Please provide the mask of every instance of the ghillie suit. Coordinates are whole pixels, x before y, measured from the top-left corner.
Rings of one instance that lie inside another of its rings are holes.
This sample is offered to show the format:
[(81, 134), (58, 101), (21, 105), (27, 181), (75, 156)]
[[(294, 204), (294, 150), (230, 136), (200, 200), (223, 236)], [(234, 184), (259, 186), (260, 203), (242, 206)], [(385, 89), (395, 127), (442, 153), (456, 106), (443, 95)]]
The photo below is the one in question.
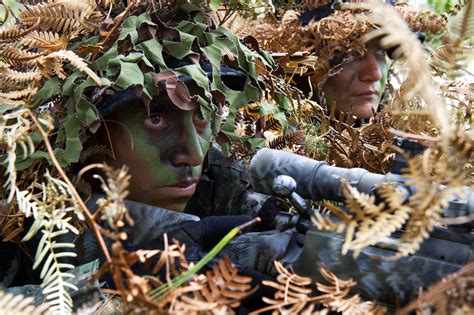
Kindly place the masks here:
[[(407, 41), (413, 41), (412, 45), (417, 45), (414, 34), (404, 38), (400, 31), (389, 39), (383, 39), (385, 25), (374, 21), (371, 17), (371, 6), (379, 5), (382, 1), (366, 2), (304, 1), (299, 3), (289, 2), (282, 4), (277, 14), (269, 14), (259, 21), (246, 23), (235, 23), (234, 28), (241, 34), (250, 34), (257, 38), (262, 48), (271, 51), (277, 62), (285, 70), (288, 82), (296, 86), (317, 103), (301, 100), (297, 93), (292, 93), (294, 100), (291, 122), (300, 135), (298, 141), (294, 141), (294, 133), (289, 133), (286, 137), (280, 134), (268, 142), (269, 147), (282, 148), (302, 153), (310, 157), (327, 161), (342, 167), (362, 167), (378, 173), (388, 173), (393, 153), (391, 147), (394, 135), (391, 128), (396, 128), (407, 132), (433, 135), (436, 128), (431, 119), (426, 119), (422, 110), (413, 100), (408, 102), (406, 98), (411, 96), (408, 80), (399, 90), (398, 86), (406, 77), (406, 70), (400, 70), (400, 62), (394, 62), (389, 72), (389, 77), (378, 112), (369, 124), (365, 124), (362, 128), (353, 128), (354, 119), (335, 112), (332, 104), (326, 104), (326, 99), (322, 88), (329, 78), (340, 72), (345, 65), (364, 55), (366, 50), (365, 43), (375, 38), (379, 39), (390, 57), (403, 59), (400, 46), (407, 46)], [(420, 37), (436, 38), (443, 36), (447, 44), (433, 52), (432, 65), (445, 65), (435, 69), (439, 73), (446, 73), (441, 69), (446, 69), (447, 59), (458, 56), (457, 60), (461, 60), (469, 50), (462, 41), (448, 40), (448, 17), (457, 13), (462, 5), (456, 6), (449, 13), (437, 14), (429, 10), (415, 9), (403, 1), (395, 3), (392, 7), (404, 20), (409, 28)], [(453, 89), (453, 97), (460, 101), (461, 116), (466, 117), (470, 121), (469, 103), (473, 101), (469, 96), (472, 92), (467, 83), (441, 89)], [(460, 36), (465, 39), (469, 23), (465, 19), (466, 25)], [(306, 138), (304, 147), (294, 145), (303, 143), (302, 137)], [(469, 15), (469, 5), (464, 16)], [(450, 46), (456, 42), (457, 48)], [(414, 108), (416, 112), (409, 116)], [(419, 55), (415, 58), (425, 59)]]
[[(185, 1), (156, 2), (152, 1), (108, 2), (83, 1), (75, 2), (58, 0), (4, 9), (14, 18), (0, 34), (1, 46), (0, 52), (2, 89), (0, 110), (2, 114), (0, 122), (3, 173), (2, 208), (0, 222), (2, 240), (19, 244), (14, 251), (12, 270), (21, 275), (15, 262), (19, 247), (35, 258), (25, 258), (26, 268), (36, 270), (41, 266), (41, 272), (34, 275), (43, 282), (43, 292), (53, 311), (64, 314), (72, 311), (71, 291), (78, 290), (70, 280), (74, 278), (69, 261), (75, 259), (74, 240), (87, 226), (95, 236), (108, 268), (119, 277), (129, 274), (128, 285), (132, 285), (130, 274), (117, 267), (125, 254), (120, 244), (126, 237), (124, 226), (131, 224), (133, 216), (128, 215), (124, 203), (130, 178), (125, 169), (114, 170), (104, 165), (97, 167), (107, 174), (100, 187), (107, 194), (101, 198), (94, 215), (84, 201), (90, 194), (92, 187), (78, 176), (73, 184), (77, 164), (84, 164), (89, 156), (112, 153), (104, 146), (82, 147), (86, 140), (97, 131), (103, 120), (121, 101), (108, 106), (107, 100), (115, 97), (141, 99), (146, 110), (151, 100), (160, 93), (166, 93), (176, 107), (181, 109), (197, 103), (202, 117), (210, 121), (213, 135), (222, 146), (229, 146), (230, 141), (238, 141), (254, 148), (261, 144), (263, 140), (236, 136), (234, 132), (236, 111), (247, 103), (259, 101), (262, 91), (261, 81), (274, 81), (272, 59), (264, 52), (255, 50), (223, 27), (215, 24), (210, 10), (205, 10)], [(128, 300), (128, 294), (145, 296), (158, 282), (145, 283), (138, 291), (118, 286), (120, 293)], [(229, 68), (241, 78), (238, 89), (230, 87), (222, 79)], [(1, 273), (5, 285), (28, 283), (28, 274), (19, 281)], [(191, 96), (183, 78), (197, 83), (199, 93)], [(112, 251), (105, 246), (104, 235), (113, 240)], [(268, 91), (275, 98), (286, 99), (280, 91)], [(186, 221), (197, 221), (195, 216), (183, 215)], [(138, 252), (130, 261), (143, 260)], [(171, 218), (174, 224), (181, 223), (181, 219)], [(265, 71), (255, 65), (257, 58)], [(159, 219), (159, 211), (153, 211)]]

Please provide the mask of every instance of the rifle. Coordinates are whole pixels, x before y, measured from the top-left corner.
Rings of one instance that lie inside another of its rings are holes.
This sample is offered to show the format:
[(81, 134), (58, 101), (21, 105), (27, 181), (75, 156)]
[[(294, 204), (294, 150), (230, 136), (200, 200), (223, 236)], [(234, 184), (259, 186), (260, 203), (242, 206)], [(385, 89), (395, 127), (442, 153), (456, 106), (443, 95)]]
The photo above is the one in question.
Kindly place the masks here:
[[(344, 201), (341, 186), (341, 179), (345, 179), (360, 191), (369, 194), (375, 193), (377, 185), (390, 181), (401, 188), (407, 200), (415, 192), (414, 188), (406, 185), (403, 176), (392, 172), (403, 167), (403, 160), (397, 155), (392, 171), (388, 175), (375, 174), (361, 168), (342, 168), (328, 165), (326, 162), (313, 160), (293, 153), (269, 149), (260, 149), (251, 161), (250, 168), (250, 182), (254, 190), (261, 193), (288, 198), (296, 209), (297, 213), (279, 213), (275, 219), (275, 226), (282, 231), (293, 228), (296, 234), (295, 241), (290, 243), (285, 255), (281, 260), (285, 265), (291, 265), (297, 274), (309, 277), (314, 281), (324, 281), (313, 262), (320, 262), (342, 279), (352, 278), (357, 281), (356, 291), (366, 298), (375, 300), (379, 303), (391, 307), (406, 303), (415, 298), (419, 288), (425, 288), (459, 269), (473, 259), (473, 245), (472, 222), (459, 226), (450, 226), (446, 229), (435, 227), (416, 253), (393, 261), (376, 260), (372, 257), (387, 257), (396, 254), (398, 239), (403, 231), (397, 231), (391, 235), (389, 239), (382, 240), (374, 246), (366, 247), (356, 259), (349, 253), (344, 256), (340, 254), (344, 236), (340, 234), (317, 230), (309, 218), (316, 210), (306, 205), (305, 199), (320, 200)], [(474, 194), (471, 190), (465, 198), (455, 198), (449, 201), (449, 205), (444, 216), (455, 217), (474, 214)]]

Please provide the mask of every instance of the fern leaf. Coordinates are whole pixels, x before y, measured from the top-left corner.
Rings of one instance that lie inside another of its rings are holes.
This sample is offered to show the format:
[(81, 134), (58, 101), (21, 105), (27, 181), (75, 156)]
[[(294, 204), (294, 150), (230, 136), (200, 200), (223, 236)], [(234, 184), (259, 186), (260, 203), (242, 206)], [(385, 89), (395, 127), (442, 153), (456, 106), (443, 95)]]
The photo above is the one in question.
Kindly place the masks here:
[(0, 98), (5, 99), (17, 100), (20, 99), (26, 99), (30, 98), (37, 93), (37, 88), (26, 88), (23, 90), (19, 91), (15, 91), (4, 93), (0, 93)]
[(41, 78), (40, 72), (37, 70), (35, 70), (24, 72), (14, 70), (7, 67), (2, 67), (1, 69), (0, 67), (0, 72), (5, 80), (17, 82), (28, 82), (39, 81)]
[(33, 306), (34, 297), (24, 297), (23, 295), (19, 295), (5, 294), (0, 291), (0, 314), (7, 315), (41, 315), (46, 314), (49, 306), (47, 304), (43, 304), (39, 306)]
[(265, 123), (265, 130), (280, 131), (281, 129), (281, 124), (278, 120), (273, 117), (269, 117)]
[(73, 32), (84, 33), (91, 33), (97, 29), (98, 25), (95, 20), (97, 17), (94, 13), (94, 11), (89, 9), (83, 10), (87, 7), (73, 5), (66, 3), (46, 3), (33, 6), (27, 6), (27, 9), (20, 14), (20, 21), (26, 25), (34, 25), (39, 19), (39, 27), (41, 30), (48, 31), (48, 30), (60, 33), (69, 33)]
[(69, 61), (73, 67), (88, 75), (99, 86), (101, 85), (101, 81), (99, 77), (89, 68), (82, 58), (81, 58), (74, 53), (75, 52), (64, 50), (63, 50), (51, 53), (44, 58), (53, 60), (56, 58), (63, 60)]
[(181, 289), (181, 296), (177, 299), (177, 303), (172, 306), (171, 312), (188, 312), (195, 311), (199, 312), (208, 311), (212, 309), (219, 309), (226, 310), (231, 307), (238, 307), (241, 300), (256, 292), (257, 287), (253, 288), (250, 282), (253, 280), (249, 277), (240, 276), (237, 269), (228, 257), (224, 257), (224, 259), (220, 259), (217, 264), (212, 267), (212, 270), (206, 272), (206, 276), (197, 276), (191, 284)]
[(0, 40), (3, 41), (12, 42), (10, 41), (15, 41), (25, 36), (35, 29), (38, 25), (38, 22), (34, 24), (29, 28), (27, 29), (22, 29), (14, 28), (16, 27), (5, 29), (7, 30), (0, 31)]
[(31, 49), (43, 49), (49, 52), (57, 51), (66, 49), (71, 37), (66, 35), (60, 35), (57, 33), (45, 31), (33, 31), (20, 41), (20, 45), (21, 44)]
[(16, 48), (12, 46), (8, 46), (0, 51), (0, 57), (2, 61), (13, 66), (25, 66), (25, 65), (30, 67), (34, 65), (33, 61), (43, 55), (43, 53), (34, 53), (26, 51)]

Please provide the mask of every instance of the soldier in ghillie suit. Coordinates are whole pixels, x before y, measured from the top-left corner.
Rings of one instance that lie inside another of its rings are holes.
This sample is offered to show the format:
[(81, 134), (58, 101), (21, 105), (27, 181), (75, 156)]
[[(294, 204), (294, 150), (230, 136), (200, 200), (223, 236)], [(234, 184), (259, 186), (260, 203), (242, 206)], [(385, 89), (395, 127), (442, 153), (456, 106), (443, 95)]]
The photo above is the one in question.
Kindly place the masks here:
[[(394, 95), (394, 89), (388, 77), (389, 69), (392, 65), (391, 59), (403, 58), (396, 47), (399, 43), (395, 45), (385, 40), (379, 25), (374, 25), (369, 17), (371, 13), (370, 5), (381, 5), (385, 1), (375, 1), (370, 3), (327, 1), (283, 1), (277, 14), (269, 14), (259, 23), (250, 23), (237, 30), (242, 34), (251, 34), (257, 38), (261, 46), (271, 52), (277, 62), (285, 71), (288, 82), (313, 102), (301, 102), (299, 119), (293, 120), (297, 130), (302, 130), (305, 136), (304, 146), (299, 152), (309, 157), (343, 167), (361, 167), (377, 173), (387, 173), (390, 169), (391, 160), (393, 153), (390, 149), (394, 136), (389, 129), (405, 119), (392, 114), (390, 104), (396, 107), (400, 100), (400, 95)], [(402, 1), (391, 5), (394, 10), (402, 17), (413, 33), (403, 41), (419, 42), (427, 34), (431, 35), (443, 33), (446, 28), (447, 14), (441, 15), (428, 10), (417, 9)], [(423, 131), (429, 132), (429, 123)]]
[[(231, 140), (240, 140), (233, 132), (236, 111), (248, 103), (258, 101), (262, 94), (262, 83), (254, 65), (257, 58), (271, 73), (273, 64), (264, 51), (253, 51), (226, 29), (212, 24), (209, 14), (192, 4), (164, 4), (158, 10), (154, 5), (131, 2), (125, 7), (121, 4), (72, 3), (58, 1), (27, 6), (22, 12), (17, 26), (2, 35), (14, 44), (5, 45), (2, 56), (7, 65), (1, 68), (11, 94), (6, 93), (2, 114), (9, 115), (29, 106), (26, 116), (34, 120), (44, 138), (31, 140), (25, 133), (29, 151), (25, 153), (23, 175), (8, 179), (8, 201), (5, 205), (5, 212), (16, 219), (2, 227), (2, 238), (12, 241), (28, 241), (25, 255), (19, 253), (19, 248), (8, 243), (1, 248), (11, 253), (1, 280), (5, 287), (37, 282), (42, 278), (48, 288), (51, 284), (51, 260), (40, 274), (20, 271), (41, 267), (45, 258), (58, 254), (47, 243), (55, 236), (42, 237), (36, 232), (47, 229), (61, 240), (59, 256), (78, 256), (80, 263), (107, 256), (102, 246), (87, 229), (76, 242), (72, 236), (84, 228), (82, 212), (89, 211), (105, 220), (109, 229), (120, 227), (121, 233), (108, 233), (115, 241), (122, 240), (125, 247), (155, 246), (165, 232), (187, 244), (187, 257), (190, 262), (200, 260), (200, 251), (215, 243), (231, 228), (249, 220), (248, 216), (226, 217), (211, 219), (199, 224), (199, 217), (181, 212), (196, 191), (211, 143), (216, 139), (224, 146)], [(235, 182), (217, 183), (228, 192), (219, 197), (226, 202), (216, 201), (203, 193), (204, 202), (232, 212), (228, 208), (242, 204), (240, 197), (247, 198), (245, 180), (239, 165), (236, 187)], [(76, 180), (76, 187), (88, 201), (86, 210), (77, 200), (78, 196), (73, 187), (54, 181), (54, 177), (63, 174), (64, 170)], [(108, 166), (98, 166), (107, 176), (122, 180), (123, 187), (111, 186), (108, 180), (94, 174), (94, 166), (79, 170), (88, 163), (104, 163)], [(268, 197), (251, 199), (243, 212), (254, 213)], [(53, 162), (57, 169), (51, 174), (42, 175), (48, 167), (41, 158), (54, 151)], [(42, 190), (32, 182), (44, 181), (52, 195), (45, 199), (37, 199)], [(60, 24), (60, 14), (72, 15), (80, 13), (74, 23)], [(57, 294), (47, 298), (57, 307), (62, 307)], [(125, 164), (131, 178), (121, 171), (111, 172), (113, 167), (120, 169)], [(205, 216), (211, 213), (195, 207), (189, 210)], [(31, 258), (38, 243), (45, 253), (37, 253), (36, 259)], [(221, 160), (222, 150), (217, 145), (212, 150)], [(66, 249), (78, 243), (77, 255)], [(7, 147), (10, 160), (16, 153), (14, 148)], [(28, 61), (22, 62), (21, 53), (29, 54)], [(61, 192), (69, 196), (62, 199), (53, 195)], [(20, 169), (8, 169), (9, 174), (20, 173)], [(61, 203), (47, 207), (54, 199)], [(214, 158), (207, 158), (212, 169)], [(113, 20), (104, 14), (110, 10)], [(255, 147), (258, 143), (243, 139)], [(58, 37), (51, 37), (48, 32), (55, 32)], [(285, 97), (276, 92), (274, 98)], [(106, 195), (96, 194), (102, 189)], [(51, 132), (57, 125), (58, 133)], [(2, 121), (8, 127), (9, 120)]]
[[(254, 35), (263, 47), (280, 57), (277, 61), (284, 67), (289, 79), (305, 93), (329, 111), (331, 106), (335, 104), (336, 114), (343, 113), (366, 119), (371, 118), (379, 108), (387, 79), (388, 57), (392, 57), (396, 47), (388, 49), (379, 47), (379, 37), (368, 38), (366, 35), (375, 28), (365, 16), (371, 10), (363, 7), (357, 7), (357, 3), (350, 1), (341, 2), (329, 0), (320, 1), (304, 1), (300, 3), (286, 2), (280, 6), (279, 17), (268, 15), (262, 23), (258, 23), (239, 31)], [(421, 10), (411, 7), (405, 1), (394, 2), (394, 6), (421, 40), (425, 36), (423, 32), (438, 33), (445, 29), (448, 16), (437, 14), (429, 10)]]

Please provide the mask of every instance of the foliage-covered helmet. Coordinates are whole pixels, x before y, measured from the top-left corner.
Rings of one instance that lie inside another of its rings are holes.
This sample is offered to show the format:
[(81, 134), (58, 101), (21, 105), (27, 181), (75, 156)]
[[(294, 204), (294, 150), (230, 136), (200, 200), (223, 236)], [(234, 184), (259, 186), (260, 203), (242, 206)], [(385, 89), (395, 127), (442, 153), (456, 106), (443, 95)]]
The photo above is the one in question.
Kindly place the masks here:
[[(301, 75), (310, 76), (314, 86), (322, 86), (331, 73), (331, 69), (342, 63), (349, 62), (356, 56), (364, 55), (365, 49), (365, 34), (377, 27), (371, 23), (367, 16), (369, 8), (359, 1), (349, 1), (319, 0), (317, 1), (304, 1), (300, 4), (290, 5), (282, 5), (279, 18), (267, 15), (265, 23), (256, 23), (245, 31), (254, 35), (260, 42), (263, 47), (275, 53), (283, 53), (293, 57), (279, 59), (289, 75)], [(435, 33), (441, 31), (446, 25), (446, 16), (437, 14), (429, 10), (421, 10), (408, 6), (406, 2), (401, 1), (393, 4), (413, 31)], [(381, 0), (377, 2), (385, 2)]]
[[(232, 138), (234, 113), (240, 108), (251, 101), (258, 101), (261, 91), (255, 64), (256, 58), (270, 70), (272, 65), (271, 59), (262, 51), (253, 51), (224, 27), (214, 25), (207, 12), (193, 4), (184, 2), (171, 3), (166, 2), (160, 6), (153, 2), (130, 1), (125, 7), (122, 3), (99, 2), (86, 0), (74, 2), (62, 0), (55, 0), (27, 6), (19, 15), (18, 22), (0, 34), (2, 45), (0, 57), (4, 64), (1, 69), (3, 111), (24, 106), (35, 109), (40, 107), (56, 114), (59, 131), (55, 148), (63, 166), (78, 161), (85, 135), (81, 130), (88, 129), (95, 131), (100, 123), (100, 115), (111, 111), (111, 97), (118, 92), (127, 91), (129, 97), (142, 98), (146, 106), (157, 93), (165, 91), (176, 106), (183, 107), (188, 102), (196, 102), (208, 108), (214, 125), (214, 135), (220, 130), (220, 115), (224, 106), (229, 106), (228, 115), (221, 131), (227, 135), (226, 139)], [(183, 80), (193, 80), (200, 88), (199, 95), (190, 95)], [(240, 78), (237, 85), (225, 81), (236, 76)], [(127, 94), (120, 94), (113, 102), (117, 105)]]

